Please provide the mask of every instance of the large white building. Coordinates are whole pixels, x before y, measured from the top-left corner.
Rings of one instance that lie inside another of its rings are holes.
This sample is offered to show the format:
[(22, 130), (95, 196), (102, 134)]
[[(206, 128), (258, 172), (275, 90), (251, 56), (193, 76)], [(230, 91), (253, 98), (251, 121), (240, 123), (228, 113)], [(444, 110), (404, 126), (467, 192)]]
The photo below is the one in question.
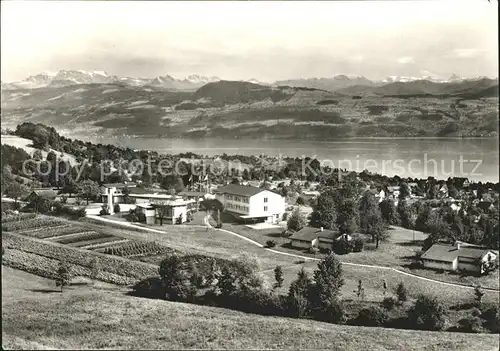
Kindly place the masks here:
[(235, 184), (230, 184), (213, 190), (217, 200), (221, 202), (225, 211), (231, 213), (240, 219), (257, 222), (262, 221), (270, 223), (279, 223), (282, 219), (285, 209), (285, 198), (279, 194), (272, 191), (251, 186), (246, 186)]
[(101, 194), (103, 202), (107, 205), (108, 211), (113, 214), (115, 204), (120, 204), (121, 210), (123, 212), (125, 197), (123, 189), (128, 187), (128, 201), (127, 208), (136, 209), (136, 212), (144, 215), (144, 219), (147, 224), (174, 224), (183, 223), (187, 221), (189, 213), (194, 213), (197, 209), (200, 198), (197, 196), (191, 197), (186, 194), (183, 196), (170, 195), (160, 189), (145, 189), (135, 186), (135, 184), (114, 183), (112, 184), (104, 184), (101, 189)]

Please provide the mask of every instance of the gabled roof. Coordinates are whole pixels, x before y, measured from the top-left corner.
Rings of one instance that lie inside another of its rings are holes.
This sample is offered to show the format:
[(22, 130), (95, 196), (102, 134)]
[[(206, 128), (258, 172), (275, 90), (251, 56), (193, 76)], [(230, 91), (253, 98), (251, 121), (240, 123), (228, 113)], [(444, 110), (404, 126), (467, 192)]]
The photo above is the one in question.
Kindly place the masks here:
[(235, 184), (228, 184), (228, 185), (218, 188), (214, 190), (215, 193), (219, 193), (235, 195), (244, 196), (252, 196), (266, 190), (266, 189), (254, 187), (252, 186), (246, 186)]
[(337, 232), (331, 230), (325, 229), (322, 232), (320, 228), (310, 227), (305, 227), (295, 233), (289, 238), (293, 240), (303, 241), (307, 241), (309, 242), (319, 237), (321, 241), (332, 241), (337, 236)]
[(461, 257), (465, 258), (476, 259), (480, 259), (490, 252), (494, 252), (488, 249), (477, 247), (471, 247), (469, 246), (457, 248), (458, 247), (452, 245), (438, 244), (433, 244), (421, 257), (421, 259), (426, 259), (445, 262), (452, 262), (456, 259)]
[(55, 199), (57, 195), (57, 191), (56, 190), (48, 189), (34, 189), (31, 194), (34, 194), (39, 197), (46, 199)]

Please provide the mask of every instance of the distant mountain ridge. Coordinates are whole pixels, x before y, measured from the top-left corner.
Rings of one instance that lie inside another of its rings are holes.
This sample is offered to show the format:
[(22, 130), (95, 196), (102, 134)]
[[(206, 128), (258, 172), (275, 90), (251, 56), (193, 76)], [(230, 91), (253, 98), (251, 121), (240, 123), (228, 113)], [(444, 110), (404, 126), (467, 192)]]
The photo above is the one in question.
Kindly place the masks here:
[(62, 70), (56, 73), (42, 73), (29, 77), (22, 81), (9, 83), (2, 82), (2, 90), (31, 89), (46, 87), (60, 87), (83, 84), (112, 84), (119, 83), (132, 86), (149, 86), (175, 90), (195, 90), (204, 85), (211, 82), (215, 82), (221, 79), (217, 77), (209, 77), (198, 75), (191, 75), (183, 79), (176, 79), (169, 75), (161, 76), (152, 79), (146, 78), (119, 77), (115, 75), (109, 75), (103, 71), (67, 70)]
[[(27, 78), (21, 81), (8, 83), (2, 81), (1, 90), (32, 89), (46, 87), (60, 87), (84, 84), (121, 84), (138, 87), (151, 87), (172, 90), (193, 91), (207, 84), (222, 81), (219, 77), (214, 76), (190, 75), (182, 79), (178, 79), (168, 75), (149, 78), (119, 77), (115, 75), (109, 75), (103, 71), (67, 70), (61, 70), (55, 73), (41, 73)], [(437, 78), (430, 76), (417, 77), (397, 76), (391, 76), (379, 81), (371, 80), (361, 75), (345, 74), (339, 74), (329, 78), (307, 78), (279, 80), (271, 84), (265, 83), (253, 78), (241, 81), (267, 86), (280, 87), (278, 86), (301, 87), (315, 89), (353, 93), (359, 92), (364, 93), (368, 92), (377, 94), (377, 88), (396, 83), (409, 83), (409, 88), (401, 89), (418, 93), (419, 89), (413, 89), (414, 84), (421, 85), (424, 81), (438, 84), (459, 83), (489, 80), (494, 81), (488, 77), (464, 78), (454, 74), (448, 79)], [(392, 93), (397, 93), (397, 88), (393, 88)], [(391, 88), (381, 88), (382, 92)]]

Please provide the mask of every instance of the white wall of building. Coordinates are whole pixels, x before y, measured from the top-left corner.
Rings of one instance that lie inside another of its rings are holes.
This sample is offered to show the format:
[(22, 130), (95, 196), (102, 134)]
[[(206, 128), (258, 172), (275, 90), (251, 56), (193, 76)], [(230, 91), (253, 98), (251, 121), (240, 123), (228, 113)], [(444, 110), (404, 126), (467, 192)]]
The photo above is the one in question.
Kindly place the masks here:
[(282, 196), (271, 191), (265, 190), (255, 195), (250, 198), (250, 208), (249, 215), (253, 217), (271, 217), (273, 218), (272, 222), (276, 222), (280, 221), (285, 211), (285, 200)]
[(422, 261), (425, 268), (437, 269), (450, 270), (457, 270), (458, 264), (458, 262), (456, 258), (453, 262), (447, 262), (435, 261), (423, 259)]

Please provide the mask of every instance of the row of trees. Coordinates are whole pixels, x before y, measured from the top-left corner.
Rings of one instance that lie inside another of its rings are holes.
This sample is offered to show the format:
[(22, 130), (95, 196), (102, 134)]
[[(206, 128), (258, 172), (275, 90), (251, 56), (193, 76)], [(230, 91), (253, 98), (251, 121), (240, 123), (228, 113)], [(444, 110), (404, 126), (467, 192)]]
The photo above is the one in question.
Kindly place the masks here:
[(322, 227), (333, 230), (337, 230), (342, 234), (351, 234), (359, 232), (371, 236), (372, 240), (378, 248), (380, 242), (388, 238), (387, 228), (388, 222), (385, 215), (383, 206), (379, 206), (378, 202), (374, 195), (370, 192), (366, 191), (359, 197), (360, 190), (355, 185), (346, 185), (338, 188), (332, 187), (325, 188), (319, 197), (317, 203), (311, 216), (311, 225), (315, 227)]

